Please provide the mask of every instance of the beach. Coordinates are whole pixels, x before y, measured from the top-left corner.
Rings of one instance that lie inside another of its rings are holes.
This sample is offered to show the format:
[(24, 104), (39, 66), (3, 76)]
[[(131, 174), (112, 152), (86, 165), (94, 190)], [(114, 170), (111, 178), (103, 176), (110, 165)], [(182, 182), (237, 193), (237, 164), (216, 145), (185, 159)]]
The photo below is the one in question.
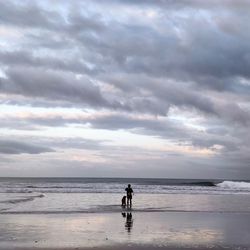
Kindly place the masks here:
[(36, 248), (41, 249), (250, 249), (250, 214), (240, 213), (174, 212), (135, 212), (134, 214), (132, 209), (127, 212), (119, 213), (110, 213), (78, 214), (74, 213), (62, 214), (20, 214), (0, 215), (1, 224), (0, 227), (0, 249), (32, 249)]
[(152, 180), (130, 180), (135, 191), (132, 207), (121, 207), (120, 203), (127, 180), (93, 179), (86, 179), (16, 179), (0, 180), (0, 249), (66, 249), (93, 249), (114, 250), (137, 249), (141, 250), (158, 249), (250, 249), (250, 195), (249, 182), (223, 182), (212, 186), (207, 182), (193, 182), (193, 180)]

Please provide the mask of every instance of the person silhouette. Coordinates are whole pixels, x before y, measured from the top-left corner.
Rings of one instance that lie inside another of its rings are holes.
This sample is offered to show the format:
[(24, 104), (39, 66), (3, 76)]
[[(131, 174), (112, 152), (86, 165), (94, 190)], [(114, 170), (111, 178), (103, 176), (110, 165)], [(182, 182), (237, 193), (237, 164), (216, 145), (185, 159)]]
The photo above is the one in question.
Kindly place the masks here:
[(133, 225), (132, 213), (131, 212), (126, 214), (126, 219), (125, 228), (126, 228), (128, 233), (130, 233)]
[(132, 187), (131, 189), (131, 185), (129, 183), (127, 188), (125, 188), (125, 190), (127, 193), (127, 206), (131, 205), (130, 206), (131, 208), (132, 204), (132, 194), (134, 193)]
[(132, 213), (130, 212), (126, 212), (128, 213), (123, 212), (122, 215), (123, 218), (126, 218), (125, 225), (125, 229), (126, 229), (128, 233), (130, 233), (133, 226), (133, 222)]

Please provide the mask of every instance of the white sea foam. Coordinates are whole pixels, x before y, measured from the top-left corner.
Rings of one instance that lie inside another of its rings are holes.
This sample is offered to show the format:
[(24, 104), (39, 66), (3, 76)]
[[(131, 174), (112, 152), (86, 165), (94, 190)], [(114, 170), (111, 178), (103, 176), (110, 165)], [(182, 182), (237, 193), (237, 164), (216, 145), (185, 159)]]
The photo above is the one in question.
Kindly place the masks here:
[(250, 191), (250, 183), (248, 182), (244, 182), (228, 181), (224, 181), (221, 183), (217, 184), (217, 186), (222, 188), (229, 189), (247, 189), (245, 190), (249, 189)]

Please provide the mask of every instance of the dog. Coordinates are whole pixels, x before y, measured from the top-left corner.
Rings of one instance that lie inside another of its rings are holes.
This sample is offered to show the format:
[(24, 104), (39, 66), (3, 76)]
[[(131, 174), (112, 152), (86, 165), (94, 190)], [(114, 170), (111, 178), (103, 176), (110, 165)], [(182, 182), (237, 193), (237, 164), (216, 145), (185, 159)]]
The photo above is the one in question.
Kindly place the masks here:
[(126, 196), (123, 196), (122, 200), (121, 201), (122, 205), (121, 203), (121, 206), (124, 206), (122, 207), (126, 206)]

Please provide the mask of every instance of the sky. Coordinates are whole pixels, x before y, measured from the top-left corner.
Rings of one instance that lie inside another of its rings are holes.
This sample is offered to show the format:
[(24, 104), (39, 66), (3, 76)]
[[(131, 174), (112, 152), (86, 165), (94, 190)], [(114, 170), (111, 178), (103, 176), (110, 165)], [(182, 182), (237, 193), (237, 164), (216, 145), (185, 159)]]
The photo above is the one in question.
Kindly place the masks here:
[(37, 177), (53, 176), (62, 177), (125, 177), (250, 179), (250, 136), (249, 132), (250, 118), (250, 0), (206, 0), (106, 0), (102, 1), (96, 0), (0, 0), (0, 176), (22, 177), (26, 176)]

